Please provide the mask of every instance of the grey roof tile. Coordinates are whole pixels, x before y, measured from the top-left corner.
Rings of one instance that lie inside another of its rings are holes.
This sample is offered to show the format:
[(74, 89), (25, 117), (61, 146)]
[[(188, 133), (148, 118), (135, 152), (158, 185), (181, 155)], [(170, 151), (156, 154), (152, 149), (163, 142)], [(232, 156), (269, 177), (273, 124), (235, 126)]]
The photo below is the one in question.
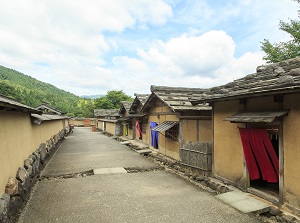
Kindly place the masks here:
[(193, 104), (203, 103), (204, 102), (226, 100), (236, 98), (241, 98), (251, 96), (257, 96), (290, 92), (300, 91), (300, 58), (294, 58), (281, 62), (268, 65), (262, 66), (257, 67), (257, 72), (223, 85), (211, 88), (207, 91), (197, 97), (193, 97), (191, 100)]

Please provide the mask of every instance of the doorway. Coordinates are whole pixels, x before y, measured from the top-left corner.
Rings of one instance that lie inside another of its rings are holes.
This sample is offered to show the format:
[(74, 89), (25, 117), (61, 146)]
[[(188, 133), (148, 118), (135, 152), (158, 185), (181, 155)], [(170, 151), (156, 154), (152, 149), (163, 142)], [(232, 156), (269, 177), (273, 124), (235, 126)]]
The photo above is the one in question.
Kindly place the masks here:
[(150, 133), (151, 137), (151, 146), (157, 149), (158, 149), (158, 132), (151, 129), (153, 128), (158, 125), (157, 124), (156, 122), (150, 122), (150, 131), (151, 135)]
[(272, 196), (279, 197), (279, 138), (278, 129), (272, 128), (273, 129), (261, 128), (248, 128), (244, 129), (240, 129), (240, 133), (242, 141), (245, 159), (250, 179), (250, 187)]

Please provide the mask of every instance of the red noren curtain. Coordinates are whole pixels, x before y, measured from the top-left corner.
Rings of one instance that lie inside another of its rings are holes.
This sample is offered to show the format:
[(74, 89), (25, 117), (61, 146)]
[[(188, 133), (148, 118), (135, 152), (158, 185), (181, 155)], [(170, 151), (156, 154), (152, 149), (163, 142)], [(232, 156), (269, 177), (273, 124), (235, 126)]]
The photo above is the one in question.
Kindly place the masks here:
[(249, 129), (245, 128), (245, 129), (240, 128), (239, 130), (243, 147), (246, 163), (251, 180), (255, 180), (260, 179), (260, 174), (261, 172), (262, 179), (272, 183), (278, 182), (279, 169), (279, 165), (278, 158), (275, 152), (266, 129)]
[(138, 139), (139, 138), (142, 136), (142, 132), (138, 121), (137, 119), (135, 125), (136, 123), (136, 131), (138, 135)]

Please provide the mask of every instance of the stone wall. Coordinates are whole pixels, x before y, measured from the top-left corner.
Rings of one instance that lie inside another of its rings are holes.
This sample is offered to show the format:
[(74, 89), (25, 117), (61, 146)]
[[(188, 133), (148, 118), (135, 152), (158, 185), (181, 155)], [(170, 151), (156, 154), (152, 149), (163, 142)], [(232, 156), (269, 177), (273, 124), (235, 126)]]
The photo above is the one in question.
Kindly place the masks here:
[(65, 135), (69, 133), (69, 128), (62, 130), (57, 134), (53, 136), (48, 140), (44, 143), (41, 143), (39, 147), (24, 161), (24, 165), (19, 167), (17, 172), (14, 177), (9, 177), (5, 188), (5, 192), (0, 198), (0, 222), (7, 223), (14, 222), (20, 211), (22, 206), (27, 200), (29, 196), (31, 190), (33, 186), (38, 180), (40, 176), (40, 172), (45, 166), (45, 165), (49, 159), (54, 153), (59, 146)]

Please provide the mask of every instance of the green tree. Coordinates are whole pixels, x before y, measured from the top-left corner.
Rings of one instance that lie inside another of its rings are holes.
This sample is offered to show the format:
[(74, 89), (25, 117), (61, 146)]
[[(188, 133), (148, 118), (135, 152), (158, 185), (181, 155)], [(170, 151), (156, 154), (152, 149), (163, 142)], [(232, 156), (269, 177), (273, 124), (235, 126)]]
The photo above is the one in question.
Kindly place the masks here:
[(121, 106), (122, 101), (133, 101), (133, 98), (127, 95), (121, 90), (109, 90), (106, 95), (102, 97), (95, 99), (95, 108), (102, 109), (119, 109)]
[(18, 91), (14, 88), (14, 86), (7, 81), (0, 81), (0, 94), (2, 94), (9, 97), (13, 98), (17, 100), (19, 99)]
[(84, 108), (83, 109), (83, 113), (84, 117), (88, 117), (90, 118), (94, 117), (94, 107), (95, 109), (93, 101), (90, 99), (86, 99)]
[(94, 100), (95, 108), (102, 109), (113, 109), (114, 107), (112, 103), (105, 97), (99, 97), (101, 98), (97, 98)]
[[(265, 52), (266, 56), (264, 56), (264, 58), (267, 62), (268, 63), (274, 63), (282, 61), (287, 59), (294, 58), (300, 55), (300, 21), (298, 20), (294, 20), (290, 19), (289, 22), (280, 21), (279, 25), (279, 29), (286, 32), (290, 35), (291, 38), (292, 39), (286, 42), (281, 42), (272, 44), (269, 40), (265, 39), (262, 43), (261, 49)], [(295, 1), (299, 3), (300, 3), (300, 0), (293, 0)], [(300, 10), (298, 10), (298, 14), (300, 15)]]

